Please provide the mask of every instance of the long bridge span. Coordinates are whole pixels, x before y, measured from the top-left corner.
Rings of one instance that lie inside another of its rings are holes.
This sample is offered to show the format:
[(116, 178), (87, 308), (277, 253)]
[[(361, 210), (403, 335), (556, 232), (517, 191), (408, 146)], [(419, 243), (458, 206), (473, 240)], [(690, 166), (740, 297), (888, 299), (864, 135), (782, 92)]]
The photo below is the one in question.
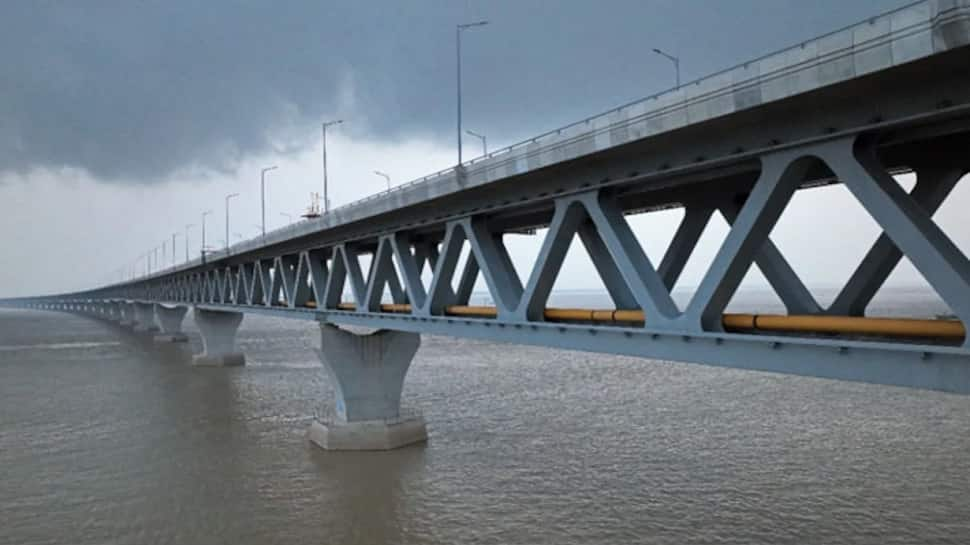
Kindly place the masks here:
[[(5, 306), (85, 313), (158, 335), (156, 340), (179, 341), (183, 317), (191, 308), (205, 347), (196, 364), (242, 364), (233, 339), (245, 312), (254, 312), (320, 322), (322, 359), (336, 386), (335, 419), (312, 426), (308, 436), (325, 448), (391, 448), (425, 438), (424, 420), (399, 416), (401, 387), (422, 332), (970, 394), (970, 261), (931, 218), (970, 167), (970, 0), (926, 0), (573, 124), (261, 237), (150, 275), (82, 292), (3, 300)], [(821, 306), (769, 237), (773, 227), (796, 191), (825, 184), (842, 184), (883, 231), (830, 306)], [(953, 319), (923, 320), (866, 317), (869, 302), (904, 255), (951, 308)], [(614, 302), (611, 309), (550, 308), (546, 303), (571, 241), (578, 236)], [(688, 303), (678, 307), (670, 292), (713, 214), (723, 215), (731, 228)], [(663, 259), (650, 261), (625, 216), (683, 207), (684, 217)], [(756, 264), (786, 307), (783, 315), (725, 314), (725, 308), (751, 264)], [(502, 237), (548, 227), (527, 279), (518, 277)], [(472, 287), (481, 274), (494, 304), (471, 306)], [(902, 172), (915, 172), (917, 183), (908, 193), (892, 177)], [(337, 326), (364, 326), (377, 331), (363, 336)], [(464, 247), (470, 255), (459, 268)]]

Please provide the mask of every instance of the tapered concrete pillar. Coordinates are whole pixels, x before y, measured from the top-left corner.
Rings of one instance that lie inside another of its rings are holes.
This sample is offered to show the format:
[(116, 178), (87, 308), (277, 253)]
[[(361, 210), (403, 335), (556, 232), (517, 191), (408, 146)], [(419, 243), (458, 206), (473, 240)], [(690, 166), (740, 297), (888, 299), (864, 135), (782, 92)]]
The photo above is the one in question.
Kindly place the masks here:
[(154, 305), (155, 320), (160, 330), (160, 332), (154, 336), (154, 341), (161, 343), (170, 343), (185, 342), (189, 339), (182, 331), (181, 327), (184, 317), (188, 310), (188, 307), (182, 306), (169, 307), (159, 304)]
[(129, 329), (134, 329), (137, 323), (135, 313), (134, 304), (129, 302), (119, 302), (119, 308), (121, 319), (119, 323), (120, 326)]
[(335, 392), (335, 416), (332, 421), (325, 422), (315, 421), (308, 431), (308, 439), (322, 448), (330, 450), (387, 450), (427, 440), (425, 421), (419, 416), (403, 418), (400, 412), (400, 400), (405, 376), (415, 353), (420, 345), (420, 336), (415, 333), (382, 330), (366, 335), (358, 335), (324, 323), (321, 327), (321, 343), (320, 358), (333, 383)]
[(106, 317), (111, 321), (118, 323), (123, 319), (121, 315), (120, 306), (118, 302), (114, 301), (110, 301), (106, 303)]
[(203, 366), (228, 366), (245, 365), (245, 355), (235, 350), (235, 336), (243, 317), (243, 313), (206, 310), (195, 308), (193, 316), (203, 340), (203, 353), (193, 357), (193, 364)]
[(137, 332), (154, 333), (158, 331), (158, 327), (155, 322), (154, 309), (154, 305), (151, 303), (134, 302), (135, 325), (133, 329)]

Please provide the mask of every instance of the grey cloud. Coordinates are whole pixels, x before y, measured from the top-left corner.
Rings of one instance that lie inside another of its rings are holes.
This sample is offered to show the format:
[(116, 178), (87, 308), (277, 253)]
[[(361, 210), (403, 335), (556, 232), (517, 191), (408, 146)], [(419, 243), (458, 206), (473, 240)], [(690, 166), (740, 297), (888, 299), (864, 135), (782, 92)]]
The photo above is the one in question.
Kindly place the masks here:
[(902, 4), (898, 1), (788, 0), (551, 2), (506, 0), (471, 3), (436, 0), (400, 2), (340, 2), (145, 1), (37, 2), (10, 0), (0, 10), (0, 171), (22, 171), (40, 167), (77, 167), (104, 181), (160, 181), (185, 168), (232, 172), (242, 158), (260, 153), (296, 150), (314, 143), (316, 121), (341, 108), (341, 82), (352, 81), (357, 115), (344, 129), (369, 138), (393, 139), (420, 132), (449, 143), (454, 121), (454, 24), (483, 16), (493, 24), (466, 36), (466, 123), (498, 143), (540, 131), (662, 89), (673, 81), (669, 64), (649, 52), (652, 47), (667, 48), (682, 56), (685, 77), (695, 77)]

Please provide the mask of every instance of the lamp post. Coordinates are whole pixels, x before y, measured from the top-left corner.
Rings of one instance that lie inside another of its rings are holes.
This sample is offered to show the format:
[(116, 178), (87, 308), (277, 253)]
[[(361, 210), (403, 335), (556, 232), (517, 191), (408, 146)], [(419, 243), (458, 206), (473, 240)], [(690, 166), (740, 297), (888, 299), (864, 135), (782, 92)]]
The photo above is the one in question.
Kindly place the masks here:
[(185, 261), (188, 262), (189, 260), (189, 235), (188, 237), (189, 229), (195, 225), (193, 224), (186, 224), (185, 227), (185, 239), (184, 243), (185, 249)]
[(288, 213), (284, 212), (280, 212), (280, 215), (287, 218), (288, 221), (287, 222), (288, 225), (292, 223), (292, 215)]
[(262, 235), (265, 239), (265, 232), (266, 234), (265, 225), (265, 176), (266, 172), (273, 170), (278, 167), (274, 165), (274, 166), (263, 168), (261, 171), (261, 201), (262, 223)]
[(681, 83), (680, 74), (680, 62), (679, 58), (669, 54), (655, 47), (652, 51), (670, 60), (674, 64), (676, 73), (676, 85), (679, 89)]
[(457, 68), (457, 133), (458, 155), (458, 166), (462, 166), (462, 96), (461, 91), (462, 87), (461, 68), (461, 35), (462, 31), (470, 28), (484, 26), (489, 22), (484, 20), (472, 23), (458, 24), (456, 27), (456, 46)]
[(374, 173), (375, 174), (384, 178), (386, 179), (388, 190), (389, 192), (391, 188), (391, 180), (389, 175), (383, 172), (375, 170)]
[(238, 197), (240, 193), (232, 193), (225, 196), (225, 216), (226, 246), (226, 252), (228, 255), (229, 245), (229, 202), (231, 198)]
[(333, 120), (335, 121), (324, 122), (321, 124), (322, 132), (322, 154), (323, 176), (324, 202), (324, 214), (329, 213), (328, 183), (327, 172), (327, 158), (326, 143), (327, 127), (329, 126), (341, 124), (344, 120)]
[(483, 157), (487, 155), (487, 149), (486, 136), (482, 135), (470, 130), (466, 130), (466, 134), (480, 139), (482, 143), (482, 155)]
[(176, 246), (175, 243), (176, 237), (178, 233), (174, 232), (172, 235), (172, 266), (174, 267), (176, 264), (176, 255), (175, 250)]
[(213, 212), (209, 210), (202, 213), (202, 224), (201, 222), (202, 230), (202, 239), (200, 251), (202, 260), (204, 263), (205, 259), (206, 239), (206, 216)]

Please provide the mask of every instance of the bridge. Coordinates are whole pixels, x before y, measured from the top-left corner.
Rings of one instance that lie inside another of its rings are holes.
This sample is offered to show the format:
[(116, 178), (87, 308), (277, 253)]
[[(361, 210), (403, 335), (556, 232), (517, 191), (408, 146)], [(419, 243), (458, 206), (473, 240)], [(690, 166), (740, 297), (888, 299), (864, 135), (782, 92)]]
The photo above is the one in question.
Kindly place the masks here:
[[(482, 339), (970, 394), (970, 261), (931, 218), (970, 167), (970, 0), (926, 0), (570, 125), (334, 210), (321, 218), (301, 222), (189, 262), (134, 279), (81, 292), (3, 300), (5, 306), (84, 313), (152, 334), (164, 342), (185, 340), (180, 324), (191, 308), (205, 348), (194, 360), (199, 365), (243, 364), (233, 339), (246, 312), (320, 322), (321, 358), (336, 387), (335, 418), (311, 426), (310, 440), (331, 449), (383, 449), (425, 439), (425, 421), (400, 415), (401, 387), (422, 333)], [(770, 233), (786, 205), (800, 189), (841, 183), (883, 231), (831, 304), (822, 307), (772, 241)], [(905, 255), (954, 313), (952, 319), (873, 318), (865, 315), (871, 299)], [(547, 302), (571, 241), (578, 235), (613, 301), (612, 309), (553, 308)], [(670, 293), (712, 215), (725, 217), (731, 229), (687, 304), (678, 307)], [(662, 260), (651, 262), (626, 217), (681, 207), (685, 214)], [(783, 315), (724, 313), (729, 301), (752, 264), (756, 264), (786, 307)], [(517, 275), (503, 237), (548, 228), (527, 279)], [(485, 307), (471, 305), (472, 288), (480, 274), (494, 303)], [(916, 186), (906, 192), (892, 176), (915, 172)], [(371, 327), (372, 334), (357, 334), (346, 326)]]

